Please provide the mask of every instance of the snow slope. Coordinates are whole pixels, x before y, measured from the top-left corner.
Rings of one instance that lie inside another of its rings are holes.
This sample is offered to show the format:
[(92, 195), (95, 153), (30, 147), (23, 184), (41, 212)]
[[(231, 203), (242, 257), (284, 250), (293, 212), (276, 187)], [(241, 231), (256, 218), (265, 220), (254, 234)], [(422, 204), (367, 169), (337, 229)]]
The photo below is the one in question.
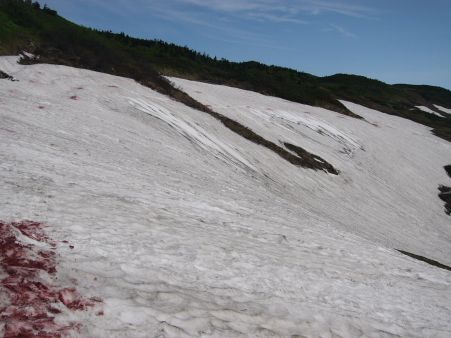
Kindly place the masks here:
[[(424, 112), (426, 112), (440, 117), (444, 117), (443, 115), (425, 106), (416, 106), (416, 108)], [(443, 110), (437, 107), (439, 106), (436, 106), (437, 109), (441, 110)]]
[[(361, 120), (351, 118), (319, 108), (303, 105), (237, 89), (172, 78), (173, 82), (199, 101), (210, 106), (215, 110), (249, 127), (264, 137), (276, 143), (287, 142), (300, 146), (322, 157), (341, 172), (339, 178), (285, 166), (271, 170), (270, 177), (278, 176), (277, 182), (284, 182), (284, 194), (290, 194), (306, 209), (315, 211), (336, 227), (355, 233), (372, 241), (377, 241), (387, 247), (402, 248), (429, 257), (451, 263), (451, 249), (449, 245), (451, 238), (450, 220), (443, 211), (443, 204), (438, 201), (438, 184), (446, 184), (449, 180), (443, 167), (450, 161), (451, 145), (433, 136), (428, 128), (404, 119), (384, 114), (347, 102), (341, 101), (347, 108), (365, 118)], [(422, 238), (425, 242), (419, 242), (417, 238)]]
[[(294, 166), (267, 149), (247, 141), (210, 116), (187, 107), (127, 79), (67, 67), (46, 65), (19, 66), (13, 57), (1, 57), (0, 68), (20, 81), (0, 80), (0, 220), (8, 222), (26, 219), (47, 223), (46, 233), (58, 244), (57, 284), (73, 281), (82, 297), (101, 297), (101, 313), (91, 310), (57, 313), (56, 321), (77, 321), (82, 325), (69, 335), (84, 337), (360, 337), (449, 337), (451, 333), (451, 273), (404, 256), (393, 249), (403, 249), (451, 265), (451, 227), (436, 188), (449, 180), (443, 168), (451, 154), (451, 145), (433, 135), (423, 126), (346, 102), (347, 107), (365, 117), (365, 122), (321, 109), (222, 86), (172, 79), (192, 96), (276, 143), (290, 142), (324, 158), (341, 171), (338, 176)], [(0, 308), (9, 301), (0, 297)], [(62, 244), (67, 239), (74, 248)]]
[(448, 114), (451, 114), (451, 109), (443, 107), (443, 106), (438, 105), (434, 105), (437, 109), (442, 111)]

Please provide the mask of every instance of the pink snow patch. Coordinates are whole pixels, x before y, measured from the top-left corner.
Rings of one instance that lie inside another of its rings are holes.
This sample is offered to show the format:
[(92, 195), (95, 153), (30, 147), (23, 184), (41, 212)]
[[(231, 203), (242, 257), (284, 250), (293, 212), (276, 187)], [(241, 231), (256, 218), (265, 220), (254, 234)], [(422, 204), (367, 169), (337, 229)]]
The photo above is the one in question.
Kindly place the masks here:
[(59, 291), (59, 299), (68, 309), (75, 310), (85, 310), (89, 307), (93, 307), (95, 305), (93, 300), (92, 302), (91, 298), (90, 300), (82, 299), (80, 295), (78, 293), (75, 288), (67, 288)]
[[(4, 338), (23, 337), (39, 337), (44, 338), (67, 336), (72, 331), (76, 331), (81, 327), (80, 323), (71, 323), (64, 325), (54, 323), (55, 315), (59, 314), (65, 308), (70, 311), (86, 310), (96, 304), (100, 299), (92, 300), (83, 299), (74, 287), (64, 288), (59, 288), (48, 280), (56, 282), (56, 262), (55, 255), (56, 243), (47, 236), (41, 223), (29, 221), (15, 222), (9, 223), (0, 221), (0, 267), (6, 275), (0, 282), (0, 321), (4, 322)], [(25, 244), (20, 241), (22, 235), (32, 240), (47, 244), (48, 250), (41, 249), (32, 244)], [(1, 301), (3, 299), (8, 299), (8, 305)]]

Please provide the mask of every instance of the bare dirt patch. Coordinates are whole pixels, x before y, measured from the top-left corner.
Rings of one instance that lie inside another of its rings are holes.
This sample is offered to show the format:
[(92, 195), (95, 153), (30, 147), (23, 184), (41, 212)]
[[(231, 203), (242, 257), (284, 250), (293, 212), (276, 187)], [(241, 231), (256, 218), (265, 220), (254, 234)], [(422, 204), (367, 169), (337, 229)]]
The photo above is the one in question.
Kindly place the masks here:
[(14, 77), (0, 70), (0, 79), (6, 79), (12, 81), (17, 81)]
[[(451, 187), (445, 186), (446, 185), (441, 185), (438, 187), (439, 193), (438, 195), (441, 200), (445, 202), (445, 212), (447, 215), (451, 215)], [(447, 165), (443, 167), (447, 173), (450, 178), (451, 176), (451, 165)]]
[(451, 267), (450, 267), (439, 262), (422, 256), (418, 255), (405, 251), (401, 250), (396, 250), (399, 252), (410, 257), (421, 261), (436, 267), (450, 271), (451, 271)]

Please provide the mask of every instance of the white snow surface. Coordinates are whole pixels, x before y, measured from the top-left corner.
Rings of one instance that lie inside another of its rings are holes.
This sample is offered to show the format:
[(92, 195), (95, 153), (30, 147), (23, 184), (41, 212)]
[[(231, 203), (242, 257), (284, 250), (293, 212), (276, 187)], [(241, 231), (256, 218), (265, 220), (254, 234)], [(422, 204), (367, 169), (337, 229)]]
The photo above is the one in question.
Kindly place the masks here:
[(434, 105), (437, 109), (442, 111), (443, 112), (448, 113), (446, 114), (451, 114), (451, 110), (450, 108), (446, 108), (442, 106), (434, 104)]
[(185, 106), (128, 79), (62, 66), (46, 65), (18, 66), (14, 57), (0, 57), (0, 68), (20, 81), (0, 80), (0, 219), (6, 221), (30, 219), (48, 223), (47, 234), (58, 240), (69, 240), (75, 248), (58, 247), (60, 279), (76, 278), (80, 294), (103, 298), (104, 317), (87, 311), (72, 314), (82, 323), (79, 337), (451, 337), (451, 273), (397, 253), (395, 247), (451, 265), (451, 223), (437, 194), (437, 185), (450, 183), (442, 166), (450, 163), (451, 145), (421, 125), (347, 102), (343, 104), (366, 119), (359, 120), (322, 109), (228, 87), (176, 79), (170, 79), (198, 100), (276, 143), (290, 142), (324, 158), (340, 171), (339, 176), (296, 167), (269, 150), (245, 140), (208, 115)]
[[(418, 109), (424, 112), (432, 114), (440, 117), (444, 117), (443, 115), (425, 106), (414, 106)], [(440, 109), (437, 107), (436, 105), (437, 109)]]

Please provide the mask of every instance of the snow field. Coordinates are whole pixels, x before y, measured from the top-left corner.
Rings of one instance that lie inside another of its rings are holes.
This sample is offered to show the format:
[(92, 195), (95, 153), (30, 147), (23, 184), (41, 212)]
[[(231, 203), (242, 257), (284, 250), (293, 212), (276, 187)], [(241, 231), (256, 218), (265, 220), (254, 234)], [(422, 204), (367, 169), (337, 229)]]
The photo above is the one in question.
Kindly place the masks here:
[(83, 326), (72, 336), (111, 337), (369, 337), (424, 336), (446, 337), (451, 334), (451, 274), (397, 253), (393, 248), (403, 249), (449, 264), (451, 232), (448, 218), (437, 195), (437, 186), (448, 179), (442, 167), (451, 153), (451, 145), (432, 135), (426, 127), (346, 102), (347, 107), (366, 118), (364, 122), (321, 109), (227, 87), (171, 79), (198, 100), (274, 142), (290, 142), (324, 158), (341, 171), (339, 176), (296, 167), (270, 151), (247, 141), (210, 116), (173, 101), (128, 79), (60, 66), (43, 65), (19, 66), (12, 57), (1, 57), (0, 69), (14, 76), (19, 82), (0, 80), (0, 220), (32, 219), (48, 224), (47, 233), (57, 241), (69, 239), (74, 248), (58, 247), (58, 276), (63, 280), (76, 278), (78, 292), (86, 297), (97, 296), (103, 300), (103, 316), (88, 310), (71, 314)]

